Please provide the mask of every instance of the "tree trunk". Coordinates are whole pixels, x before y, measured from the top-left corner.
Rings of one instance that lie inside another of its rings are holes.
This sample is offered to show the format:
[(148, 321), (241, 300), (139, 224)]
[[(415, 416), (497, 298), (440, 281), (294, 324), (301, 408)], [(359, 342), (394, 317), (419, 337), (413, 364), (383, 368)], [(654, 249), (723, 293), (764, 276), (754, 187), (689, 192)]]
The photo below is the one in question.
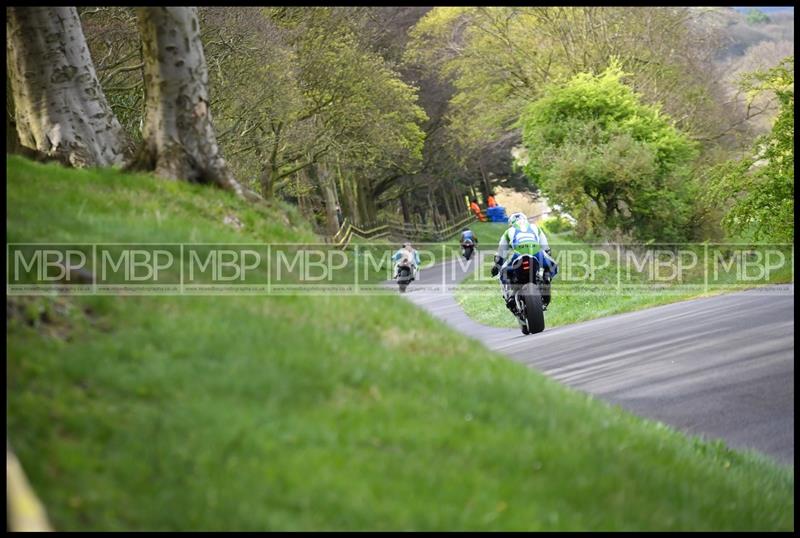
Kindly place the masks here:
[(298, 193), (303, 193), (298, 195), (298, 197), (301, 213), (308, 221), (314, 221), (315, 217), (313, 200), (306, 189), (311, 181), (308, 168), (298, 171), (295, 177)]
[(262, 196), (267, 200), (271, 200), (274, 195), (275, 185), (278, 179), (279, 171), (278, 160), (278, 156), (281, 139), (282, 124), (280, 123), (273, 127), (274, 138), (272, 144), (268, 161), (263, 164), (262, 174), (260, 179), (261, 191)]
[(16, 154), (20, 152), (21, 146), (16, 129), (15, 122), (12, 121), (10, 112), (6, 112), (6, 117), (7, 121), (6, 126), (7, 154)]
[(352, 171), (348, 171), (344, 176), (345, 185), (346, 189), (343, 191), (347, 202), (348, 211), (349, 211), (348, 215), (352, 224), (360, 225), (358, 206), (358, 192), (355, 175)]
[(329, 235), (334, 235), (338, 230), (338, 220), (336, 214), (336, 199), (331, 174), (324, 165), (312, 165), (307, 168), (312, 180), (319, 188), (323, 196), (326, 216), (326, 227)]
[(489, 180), (484, 168), (482, 157), (479, 160), (479, 167), (481, 174), (483, 183), (484, 193), (484, 197), (483, 199), (485, 203), (492, 191)]
[(464, 196), (460, 193), (455, 191), (451, 191), (451, 195), (454, 209), (454, 213), (456, 217), (462, 217), (465, 213), (466, 209), (464, 206)]
[(428, 207), (431, 213), (431, 219), (434, 227), (438, 227), (439, 223), (438, 212), (435, 205), (433, 201), (433, 194), (431, 189), (428, 189), (427, 193), (427, 197)]
[(450, 196), (447, 190), (443, 186), (441, 189), (442, 197), (444, 204), (445, 211), (448, 221), (452, 219), (455, 215), (452, 208)]
[(358, 188), (359, 206), (362, 226), (370, 226), (375, 224), (376, 218), (374, 205), (370, 195), (370, 188), (365, 184), (366, 180), (358, 181)]
[(248, 198), (261, 198), (255, 193), (242, 187), (234, 178), (220, 153), (209, 108), (207, 67), (200, 37), (199, 22), (196, 7), (152, 7), (136, 9), (142, 43), (146, 108), (143, 129), (143, 143), (134, 167), (154, 170), (156, 175), (170, 179), (181, 179), (194, 182), (214, 184)]
[(107, 166), (123, 163), (126, 139), (122, 128), (110, 107), (100, 86), (76, 9), (72, 7), (7, 7), (7, 63), (14, 101), (16, 129), (21, 145), (72, 166)]
[(267, 163), (263, 165), (260, 177), (261, 194), (265, 199), (269, 200), (273, 198), (276, 181), (279, 171), (273, 163)]
[[(340, 194), (339, 204), (342, 210), (344, 218), (350, 217), (352, 223), (352, 214), (350, 205), (351, 197), (348, 191), (348, 178), (342, 171), (341, 164), (338, 158), (336, 166), (338, 182), (337, 183), (338, 191)], [(342, 197), (346, 203), (342, 203)]]
[(404, 222), (411, 222), (410, 214), (409, 212), (407, 198), (407, 194), (404, 193), (400, 198), (401, 207), (402, 211), (403, 219)]

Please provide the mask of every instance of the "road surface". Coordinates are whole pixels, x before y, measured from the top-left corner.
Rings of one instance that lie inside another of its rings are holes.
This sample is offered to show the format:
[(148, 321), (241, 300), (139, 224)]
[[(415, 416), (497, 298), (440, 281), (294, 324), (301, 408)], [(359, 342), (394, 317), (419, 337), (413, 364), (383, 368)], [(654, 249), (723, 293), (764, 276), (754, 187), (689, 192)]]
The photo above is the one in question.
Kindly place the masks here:
[[(793, 464), (794, 442), (794, 331), (793, 286), (783, 287), (783, 291), (753, 290), (681, 302), (550, 329), (537, 335), (523, 336), (519, 329), (491, 328), (475, 322), (464, 313), (453, 297), (453, 290), (472, 268), (472, 261), (466, 270), (458, 263), (444, 264), (420, 271), (419, 279), (410, 285), (405, 297), (448, 323), (457, 330), (479, 340), (488, 347), (568, 385), (618, 405), (638, 415), (657, 420), (708, 439), (723, 438), (730, 447), (759, 450), (782, 463)], [(555, 282), (552, 309), (558, 308)]]

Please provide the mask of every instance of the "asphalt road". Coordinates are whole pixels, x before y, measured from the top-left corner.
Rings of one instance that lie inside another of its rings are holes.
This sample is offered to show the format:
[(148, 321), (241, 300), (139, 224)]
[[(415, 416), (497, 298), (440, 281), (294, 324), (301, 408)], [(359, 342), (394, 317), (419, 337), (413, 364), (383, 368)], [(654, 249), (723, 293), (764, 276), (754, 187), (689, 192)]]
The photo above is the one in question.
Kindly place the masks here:
[[(469, 319), (452, 296), (453, 288), (470, 272), (472, 263), (465, 269), (455, 262), (421, 271), (418, 280), (411, 283), (405, 297), (448, 323), (457, 330), (483, 342), (489, 348), (536, 369), (565, 384), (601, 398), (641, 416), (655, 419), (692, 434), (698, 434), (708, 439), (723, 438), (730, 447), (756, 449), (783, 463), (794, 464), (794, 331), (793, 286), (755, 290), (676, 303), (550, 329), (536, 335), (523, 336), (519, 329), (491, 328)], [(553, 283), (554, 297), (551, 309), (557, 308), (557, 283)]]

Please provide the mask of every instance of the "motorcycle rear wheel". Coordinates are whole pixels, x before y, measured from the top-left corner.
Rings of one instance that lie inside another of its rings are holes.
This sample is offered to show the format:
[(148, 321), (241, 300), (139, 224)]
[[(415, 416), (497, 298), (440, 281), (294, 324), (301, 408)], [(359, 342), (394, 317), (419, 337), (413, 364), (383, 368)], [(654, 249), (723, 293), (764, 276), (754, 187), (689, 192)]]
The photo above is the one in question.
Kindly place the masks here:
[(400, 270), (397, 281), (400, 293), (405, 293), (407, 287), (410, 282), (413, 278), (411, 275), (411, 271), (404, 267)]
[(519, 291), (519, 298), (524, 306), (524, 311), (523, 316), (524, 322), (522, 328), (523, 334), (535, 334), (544, 331), (545, 327), (542, 299), (537, 287), (532, 284), (528, 284)]

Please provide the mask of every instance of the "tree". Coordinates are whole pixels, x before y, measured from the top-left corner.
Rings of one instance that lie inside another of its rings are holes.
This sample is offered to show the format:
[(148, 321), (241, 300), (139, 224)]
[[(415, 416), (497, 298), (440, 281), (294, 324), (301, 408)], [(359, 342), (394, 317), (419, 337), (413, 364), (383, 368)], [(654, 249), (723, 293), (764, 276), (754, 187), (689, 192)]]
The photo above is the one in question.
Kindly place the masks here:
[[(265, 14), (263, 9), (252, 7), (206, 7), (199, 10), (203, 31), (202, 38), (209, 68), (209, 93), (218, 131), (218, 141), (237, 176), (268, 198), (275, 192), (263, 188), (263, 181), (273, 167), (265, 164), (274, 149), (276, 156), (295, 139), (293, 130), (285, 126), (285, 120), (293, 115), (298, 108), (299, 94), (296, 76), (296, 58), (280, 30)], [(283, 164), (277, 158), (270, 161), (275, 163), (275, 175)]]
[(794, 234), (794, 107), (793, 78), (794, 58), (790, 55), (777, 66), (765, 71), (757, 71), (744, 76), (741, 82), (742, 88), (748, 92), (751, 100), (764, 93), (772, 93), (776, 95), (780, 104), (779, 112), (770, 133), (757, 139), (749, 155), (721, 164), (712, 171), (711, 189), (708, 196), (712, 203), (721, 203), (731, 206), (722, 223), (732, 236), (779, 242), (792, 242)]
[(741, 118), (731, 118), (730, 107), (725, 107), (720, 75), (708, 67), (719, 43), (719, 30), (707, 25), (707, 10), (667, 7), (502, 7), (434, 8), (412, 30), (412, 41), (407, 54), (409, 60), (434, 67), (442, 77), (451, 82), (456, 90), (448, 105), (448, 130), (454, 144), (466, 148), (468, 154), (478, 152), (512, 129), (522, 107), (538, 98), (546, 83), (569, 78), (580, 72), (600, 73), (614, 55), (625, 71), (631, 73), (628, 81), (647, 104), (660, 104), (682, 129), (697, 139), (712, 145)]
[[(266, 198), (290, 188), (297, 193), (298, 174), (319, 191), (321, 204), (325, 208), (329, 226), (335, 226), (335, 213), (331, 207), (341, 194), (345, 197), (344, 210), (354, 222), (367, 223), (375, 220), (377, 197), (392, 192), (392, 188), (403, 175), (414, 171), (420, 159), (424, 134), (419, 127), (425, 120), (424, 112), (416, 103), (416, 88), (405, 83), (383, 58), (368, 47), (359, 33), (363, 22), (363, 10), (322, 8), (306, 9), (285, 7), (265, 10), (266, 16), (279, 31), (281, 44), (278, 50), (285, 68), (280, 70), (281, 89), (268, 98), (251, 115), (253, 129), (247, 133), (262, 168), (259, 174), (260, 189)], [(259, 91), (269, 86), (259, 84)]]
[(542, 190), (551, 202), (559, 204), (577, 218), (584, 232), (594, 230), (604, 235), (613, 229), (642, 240), (678, 241), (686, 239), (690, 231), (692, 185), (688, 180), (688, 167), (695, 155), (695, 146), (684, 133), (677, 130), (657, 106), (642, 104), (641, 96), (621, 81), (625, 74), (613, 60), (612, 65), (599, 75), (579, 74), (563, 84), (550, 84), (541, 98), (525, 108), (520, 121), (529, 161), (525, 168), (527, 174)]
[(746, 138), (744, 146), (749, 146), (756, 136), (768, 133), (777, 114), (779, 106), (776, 96), (771, 92), (764, 92), (750, 99), (747, 98), (747, 93), (739, 83), (745, 74), (759, 70), (763, 70), (777, 66), (788, 56), (792, 55), (794, 50), (794, 42), (786, 39), (781, 41), (761, 41), (747, 48), (741, 56), (733, 57), (724, 64), (725, 76), (722, 81), (729, 95), (728, 101), (732, 101), (736, 105), (734, 109), (741, 117), (747, 120), (747, 126), (753, 134)]
[(137, 8), (139, 30), (141, 35), (146, 108), (143, 127), (143, 142), (133, 167), (153, 170), (161, 177), (214, 184), (243, 196), (252, 196), (234, 178), (220, 153), (209, 108), (208, 89), (208, 73), (200, 37), (200, 27), (196, 9), (183, 7), (171, 8)]
[(759, 24), (766, 23), (770, 22), (770, 17), (760, 10), (756, 8), (752, 8), (748, 10), (746, 19), (749, 24)]
[(345, 189), (357, 197), (362, 190), (348, 183), (356, 180), (383, 186), (393, 182), (384, 180), (397, 174), (397, 169), (411, 169), (419, 158), (417, 146), (422, 135), (414, 124), (422, 122), (414, 88), (404, 84), (383, 58), (369, 49), (360, 33), (366, 12), (362, 9), (302, 8), (264, 8), (204, 9), (204, 38), (211, 68), (211, 92), (220, 128), (219, 140), (229, 156), (236, 156), (236, 167), (268, 198), (278, 195), (310, 196), (309, 185), (319, 192), (318, 202), (326, 208)]
[(72, 7), (7, 7), (7, 49), (8, 73), (13, 94), (16, 128), (21, 145), (72, 166), (106, 166), (123, 163), (126, 149), (125, 138), (119, 122), (107, 102), (97, 77), (76, 9)]
[(144, 84), (142, 73), (141, 44), (134, 9), (130, 7), (113, 6), (109, 7), (79, 7), (78, 12), (89, 49), (94, 60), (98, 78), (108, 102), (122, 126), (128, 138), (135, 144), (141, 143), (141, 125), (143, 116)]

